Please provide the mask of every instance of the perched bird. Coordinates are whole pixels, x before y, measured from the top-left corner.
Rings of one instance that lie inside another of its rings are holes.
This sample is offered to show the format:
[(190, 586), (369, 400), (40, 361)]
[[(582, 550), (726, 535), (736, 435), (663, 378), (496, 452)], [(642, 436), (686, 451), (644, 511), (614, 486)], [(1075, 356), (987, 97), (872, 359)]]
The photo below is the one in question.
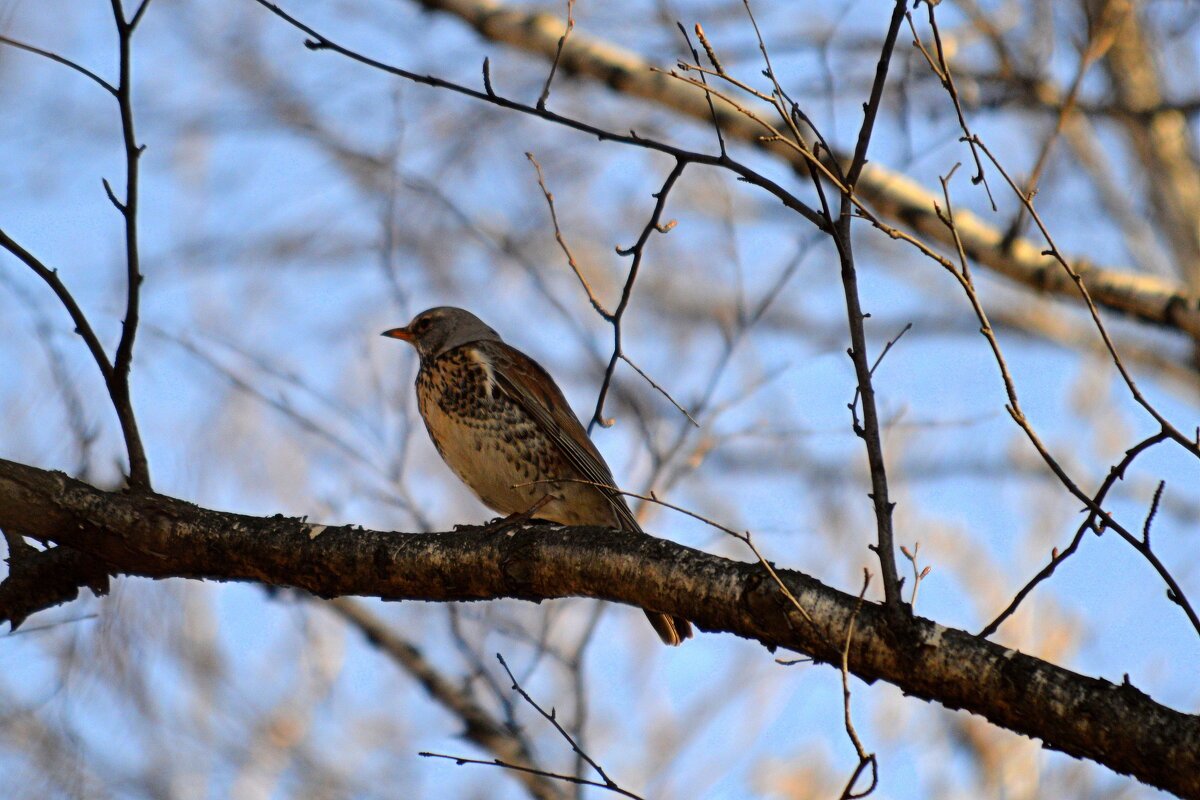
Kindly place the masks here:
[[(416, 350), (421, 361), (416, 383), (419, 410), (433, 443), (446, 463), (486, 506), (505, 515), (525, 514), (566, 525), (594, 525), (641, 533), (606, 464), (550, 375), (530, 357), (504, 343), (499, 334), (471, 313), (456, 307), (436, 307), (420, 313), (405, 327), (388, 330), (381, 335), (408, 341)], [(693, 635), (690, 624), (685, 618), (647, 610), (647, 617), (664, 643), (675, 646)]]

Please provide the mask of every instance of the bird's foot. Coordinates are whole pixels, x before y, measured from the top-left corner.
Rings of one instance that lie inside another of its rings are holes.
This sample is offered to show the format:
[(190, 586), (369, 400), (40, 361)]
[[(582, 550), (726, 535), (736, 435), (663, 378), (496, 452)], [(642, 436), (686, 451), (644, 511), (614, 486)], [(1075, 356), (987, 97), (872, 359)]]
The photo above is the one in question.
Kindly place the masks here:
[(485, 527), (490, 532), (501, 532), (524, 524), (536, 518), (536, 512), (544, 506), (552, 499), (550, 495), (545, 495), (526, 511), (520, 512), (515, 512), (504, 517), (495, 519)]

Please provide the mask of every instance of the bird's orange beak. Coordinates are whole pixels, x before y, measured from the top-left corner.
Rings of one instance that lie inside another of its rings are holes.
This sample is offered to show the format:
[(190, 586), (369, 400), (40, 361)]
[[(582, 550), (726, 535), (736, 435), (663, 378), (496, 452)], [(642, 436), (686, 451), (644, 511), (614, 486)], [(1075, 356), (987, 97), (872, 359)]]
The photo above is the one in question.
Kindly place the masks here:
[(413, 338), (413, 336), (406, 326), (385, 331), (380, 335), (387, 337), (395, 338), (411, 342)]

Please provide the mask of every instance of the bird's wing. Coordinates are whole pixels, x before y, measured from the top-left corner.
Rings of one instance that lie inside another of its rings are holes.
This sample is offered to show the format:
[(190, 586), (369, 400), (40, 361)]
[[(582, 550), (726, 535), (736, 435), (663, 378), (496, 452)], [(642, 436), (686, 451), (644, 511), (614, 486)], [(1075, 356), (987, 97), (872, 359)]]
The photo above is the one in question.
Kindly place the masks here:
[(640, 527), (616, 486), (611, 472), (557, 385), (543, 368), (523, 353), (501, 342), (485, 341), (476, 344), (499, 363), (492, 376), (497, 386), (526, 412), (579, 473), (582, 479), (594, 483), (607, 498), (624, 529), (641, 532)]

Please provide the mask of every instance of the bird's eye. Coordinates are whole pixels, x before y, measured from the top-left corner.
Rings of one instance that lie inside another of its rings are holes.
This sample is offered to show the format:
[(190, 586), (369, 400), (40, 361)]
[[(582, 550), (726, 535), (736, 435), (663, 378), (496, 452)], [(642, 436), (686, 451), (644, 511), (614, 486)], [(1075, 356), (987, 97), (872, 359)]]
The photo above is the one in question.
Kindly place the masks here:
[(416, 332), (423, 332), (428, 330), (431, 324), (431, 320), (427, 317), (418, 320), (413, 327)]

